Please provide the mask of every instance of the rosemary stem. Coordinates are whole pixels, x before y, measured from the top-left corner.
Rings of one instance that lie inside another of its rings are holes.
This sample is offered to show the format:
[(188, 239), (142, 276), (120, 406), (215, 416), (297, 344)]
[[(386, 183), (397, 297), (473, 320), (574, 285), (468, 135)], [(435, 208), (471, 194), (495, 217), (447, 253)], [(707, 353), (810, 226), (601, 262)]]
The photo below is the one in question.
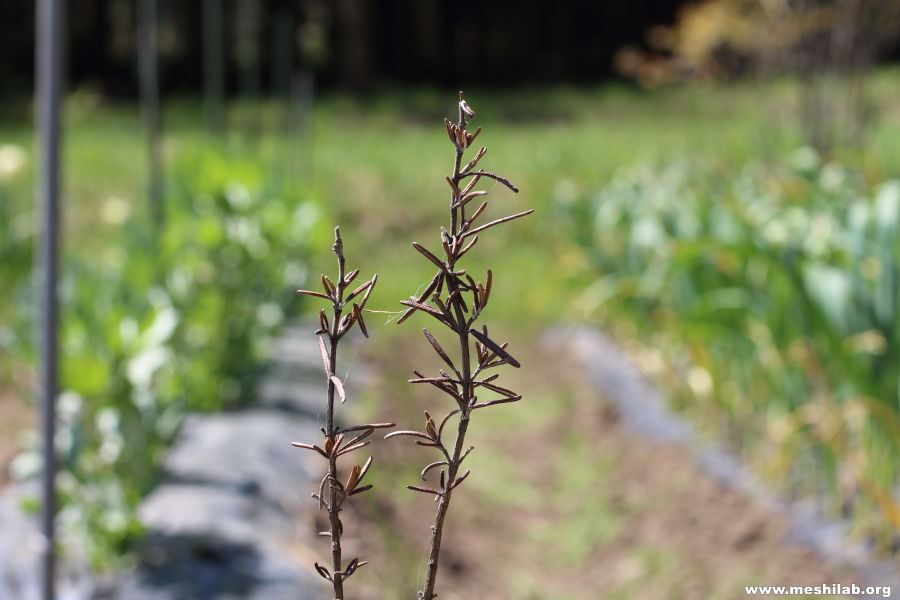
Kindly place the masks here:
[[(337, 452), (331, 452), (329, 459), (329, 470), (328, 474), (330, 491), (328, 506), (331, 540), (332, 566), (332, 580), (335, 600), (344, 600), (342, 568), (341, 526), (339, 515), (341, 502), (338, 489), (335, 484), (338, 480), (337, 459)], [(336, 240), (336, 246), (339, 270), (336, 285), (336, 301), (333, 306), (333, 315), (332, 328), (329, 334), (330, 342), (329, 369), (330, 376), (336, 374), (338, 346), (340, 339), (339, 329), (341, 318), (343, 297), (345, 286), (345, 260), (340, 242)], [(332, 444), (336, 444), (336, 428), (334, 416), (334, 409), (335, 383), (329, 375), (328, 386), (328, 399), (326, 421), (326, 437), (331, 440)]]
[[(470, 356), (468, 324), (459, 301), (453, 301), (453, 307), (456, 318), (456, 331), (458, 335), (462, 367), (461, 378), (463, 403), (461, 407), (456, 439), (453, 455), (448, 465), (447, 479), (440, 495), (433, 525), (431, 529), (431, 540), (425, 585), (419, 596), (421, 600), (433, 600), (438, 570), (443, 529), (449, 509), (452, 496), (452, 491), (457, 478), (469, 421), (471, 399), (473, 391)], [(460, 170), (464, 148), (458, 145), (456, 149), (452, 178), (453, 184), (458, 185), (461, 178)], [(457, 217), (457, 209), (453, 208), (457, 199), (451, 193), (451, 232), (456, 236), (462, 226), (462, 219)], [(451, 295), (459, 288), (453, 278), (448, 278), (448, 291)], [(466, 125), (464, 113), (460, 107), (458, 115), (458, 124), (461, 129)], [(455, 268), (455, 260), (449, 260), (448, 271), (453, 272)]]

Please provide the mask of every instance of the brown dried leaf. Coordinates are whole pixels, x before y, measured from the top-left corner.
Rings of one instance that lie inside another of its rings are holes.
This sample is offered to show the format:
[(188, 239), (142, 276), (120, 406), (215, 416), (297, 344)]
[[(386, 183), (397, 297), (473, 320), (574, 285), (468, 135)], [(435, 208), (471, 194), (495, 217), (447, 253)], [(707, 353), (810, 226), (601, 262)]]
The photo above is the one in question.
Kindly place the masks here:
[(326, 373), (330, 377), (331, 375), (329, 354), (323, 339), (320, 335), (318, 338), (321, 355)]
[(453, 179), (448, 176), (445, 178), (451, 188), (453, 195), (454, 199), (458, 199), (460, 196), (460, 190), (457, 184)]
[(411, 490), (429, 494), (433, 494), (440, 497), (441, 493), (439, 491), (431, 488), (423, 487), (412, 485), (408, 485), (407, 488)]
[(339, 429), (337, 433), (349, 433), (359, 431), (363, 431), (369, 429), (376, 430), (374, 429), (387, 428), (393, 427), (397, 424), (389, 422), (385, 422), (383, 423), (374, 423), (358, 425)]
[(439, 310), (427, 304), (415, 300), (411, 298), (410, 300), (401, 301), (401, 304), (408, 306), (413, 309), (422, 311), (436, 318), (443, 323), (452, 327), (452, 325)]
[(356, 320), (359, 324), (360, 330), (367, 339), (369, 337), (366, 325), (362, 315), (362, 313), (358, 305), (354, 303), (353, 306), (353, 313)]
[(316, 562), (314, 564), (316, 569), (320, 576), (329, 581), (333, 581), (332, 577), (327, 569)]
[(464, 237), (470, 236), (495, 226), (520, 218), (528, 215), (534, 212), (534, 209), (530, 209), (525, 211), (497, 219), (474, 229), (468, 231), (464, 233)]
[(449, 356), (440, 345), (430, 331), (423, 328), (424, 335), (435, 351), (454, 372), (458, 372), (453, 362)]
[(320, 292), (302, 289), (298, 289), (297, 292), (299, 294), (331, 300), (329, 296)]
[(328, 454), (320, 447), (318, 445), (305, 443), (301, 442), (292, 442), (291, 445), (298, 448), (313, 450), (317, 452), (323, 456), (323, 457), (328, 458)]
[(487, 380), (482, 380), (484, 381), (476, 382), (476, 385), (480, 385), (486, 388), (501, 394), (507, 397), (512, 397), (517, 396), (517, 393), (513, 391), (494, 384)]
[(360, 442), (355, 444), (349, 445), (344, 448), (337, 453), (337, 456), (341, 456), (352, 452), (368, 445), (372, 442), (370, 441), (366, 441), (364, 442)]
[(432, 439), (426, 434), (421, 432), (410, 430), (398, 430), (390, 433), (384, 436), (385, 441), (386, 440), (394, 437), (407, 436), (419, 438), (430, 441)]
[(486, 334), (471, 328), (470, 332), (476, 339), (497, 355), (505, 360), (509, 364), (514, 367), (518, 368), (522, 365), (502, 347), (490, 339)]
[(516, 395), (518, 396), (504, 398), (486, 402), (472, 404), (470, 409), (474, 410), (483, 408), (495, 405), (500, 404), (515, 402), (519, 401), (523, 397), (520, 395)]
[(417, 242), (413, 242), (412, 244), (414, 248), (418, 251), (430, 261), (436, 265), (440, 269), (447, 272), (447, 265), (439, 258), (422, 245)]
[(482, 170), (478, 170), (480, 171), (467, 173), (462, 177), (479, 176), (487, 177), (496, 181), (507, 187), (513, 192), (518, 193), (519, 189), (510, 181), (506, 178), (491, 172), (489, 172)]
[(440, 466), (448, 464), (446, 460), (439, 460), (441, 461), (436, 461), (429, 464), (423, 468), (420, 474), (422, 481), (427, 481), (427, 474), (431, 469), (436, 468)]
[[(428, 297), (432, 292), (442, 284), (444, 275), (444, 271), (439, 271), (435, 276), (422, 294), (414, 299), (418, 302), (422, 302), (423, 299)], [(404, 322), (416, 309), (411, 307), (398, 319), (397, 324)]]
[(334, 283), (327, 275), (323, 274), (321, 276), (321, 280), (323, 287), (328, 295), (333, 298), (336, 290)]
[(470, 473), (470, 470), (467, 470), (462, 476), (456, 479), (453, 483), (450, 488), (452, 490), (459, 486), (468, 477)]
[[(461, 169), (461, 173), (466, 173), (475, 167), (477, 164), (486, 153), (487, 151), (486, 147), (482, 146), (478, 151), (474, 157)], [(467, 139), (467, 143), (470, 144), (471, 143), (471, 139)]]

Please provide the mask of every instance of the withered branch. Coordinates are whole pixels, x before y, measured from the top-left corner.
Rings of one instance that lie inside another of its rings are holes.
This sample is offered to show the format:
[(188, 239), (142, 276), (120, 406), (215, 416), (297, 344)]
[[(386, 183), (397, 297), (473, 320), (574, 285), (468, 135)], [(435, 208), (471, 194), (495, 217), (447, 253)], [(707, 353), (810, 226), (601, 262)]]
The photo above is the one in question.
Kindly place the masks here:
[[(323, 273), (321, 280), (323, 291), (297, 290), (301, 294), (330, 302), (330, 319), (324, 308), (319, 313), (319, 328), (316, 332), (328, 386), (326, 401), (326, 423), (322, 430), (324, 440), (321, 445), (294, 441), (293, 446), (314, 451), (328, 460), (328, 468), (320, 483), (318, 493), (311, 494), (318, 502), (320, 510), (328, 511), (330, 529), (318, 534), (331, 540), (331, 570), (315, 562), (316, 572), (332, 584), (335, 600), (344, 600), (344, 582), (367, 562), (354, 558), (343, 567), (341, 540), (344, 528), (339, 515), (347, 499), (371, 489), (373, 485), (362, 485), (372, 463), (371, 456), (362, 464), (353, 464), (345, 481), (339, 479), (338, 458), (360, 449), (371, 443), (368, 439), (376, 430), (394, 427), (394, 423), (382, 422), (348, 426), (338, 429), (335, 418), (335, 394), (343, 404), (347, 397), (344, 384), (336, 374), (339, 342), (357, 324), (364, 336), (369, 337), (362, 313), (377, 281), (377, 274), (348, 293), (347, 289), (359, 273), (358, 269), (347, 274), (343, 244), (339, 228), (335, 228), (335, 239), (332, 249), (337, 258), (338, 272), (336, 282)], [(352, 302), (359, 296), (358, 302)]]
[[(488, 150), (482, 145), (464, 165), (463, 157), (481, 131), (468, 132), (468, 123), (476, 115), (460, 91), (456, 123), (444, 118), (447, 135), (455, 149), (452, 173), (446, 179), (450, 189), (450, 228), (440, 230), (440, 248), (437, 252), (415, 241), (412, 247), (438, 270), (421, 293), (401, 302), (407, 309), (399, 319), (400, 324), (415, 312), (426, 313), (454, 335), (459, 353), (450, 354), (431, 331), (424, 329), (425, 337), (434, 351), (451, 372), (440, 370), (438, 375), (426, 375), (419, 371), (408, 382), (429, 384), (452, 398), (457, 406), (437, 424), (426, 410), (424, 431), (405, 430), (392, 432), (385, 437), (410, 437), (418, 445), (437, 449), (443, 457), (426, 465), (419, 474), (424, 482), (436, 471), (438, 481), (431, 486), (409, 485), (409, 489), (434, 497), (438, 505), (431, 531), (431, 543), (424, 587), (418, 594), (419, 600), (434, 600), (442, 535), (453, 492), (469, 475), (469, 471), (460, 474), (462, 462), (473, 448), (463, 449), (471, 415), (475, 410), (520, 400), (522, 395), (493, 383), (498, 375), (476, 379), (484, 370), (505, 365), (519, 367), (520, 363), (506, 350), (507, 345), (498, 343), (491, 338), (486, 327), (476, 329), (475, 324), (489, 303), (494, 275), (489, 269), (484, 282), (478, 282), (456, 264), (478, 241), (478, 234), (495, 227), (531, 214), (531, 209), (481, 224), (477, 222), (489, 204), (483, 200), (473, 212), (466, 214), (473, 200), (487, 195), (487, 191), (474, 189), (482, 179), (494, 180), (516, 193), (519, 189), (505, 177), (477, 168)], [(444, 436), (445, 426), (456, 416), (456, 438), (448, 444)], [(499, 398), (479, 401), (475, 393), (478, 387), (482, 392), (497, 394)]]

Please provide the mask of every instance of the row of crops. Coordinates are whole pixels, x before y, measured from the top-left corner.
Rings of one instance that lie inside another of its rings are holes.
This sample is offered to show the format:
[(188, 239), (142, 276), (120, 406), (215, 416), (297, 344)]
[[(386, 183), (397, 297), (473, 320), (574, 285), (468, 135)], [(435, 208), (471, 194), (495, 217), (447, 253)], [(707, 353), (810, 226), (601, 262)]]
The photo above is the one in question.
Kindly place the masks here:
[(900, 182), (869, 183), (857, 171), (824, 161), (805, 148), (780, 165), (756, 164), (725, 173), (697, 164), (674, 164), (657, 169), (641, 166), (621, 170), (598, 194), (564, 204), (573, 231), (590, 258), (595, 278), (582, 299), (625, 341), (641, 365), (672, 393), (672, 402), (693, 417), (707, 433), (726, 441), (770, 480), (779, 482), (790, 495), (818, 499), (834, 513), (852, 517), (857, 532), (889, 546), (900, 523), (896, 491), (900, 466)]
[[(94, 215), (71, 215), (92, 225), (65, 242), (60, 292), (62, 309), (61, 326), (60, 464), (61, 524), (64, 544), (78, 545), (96, 569), (112, 566), (142, 531), (135, 513), (138, 503), (157, 480), (162, 453), (188, 411), (228, 409), (250, 400), (263, 369), (266, 347), (297, 301), (292, 291), (305, 275), (305, 241), (316, 214), (311, 203), (303, 201), (298, 193), (270, 183), (258, 166), (221, 153), (200, 152), (180, 160), (167, 184), (165, 226), (156, 233), (141, 216), (141, 207), (114, 197), (99, 203)], [(32, 219), (27, 201), (14, 202), (0, 181), (0, 223), (6, 230), (0, 233), (0, 363), (4, 364), (3, 381), (6, 386), (34, 364), (33, 330), (35, 317), (31, 277)], [(41, 468), (35, 441), (13, 464), (14, 474), (27, 479)], [(27, 378), (18, 377), (19, 393), (27, 394)]]

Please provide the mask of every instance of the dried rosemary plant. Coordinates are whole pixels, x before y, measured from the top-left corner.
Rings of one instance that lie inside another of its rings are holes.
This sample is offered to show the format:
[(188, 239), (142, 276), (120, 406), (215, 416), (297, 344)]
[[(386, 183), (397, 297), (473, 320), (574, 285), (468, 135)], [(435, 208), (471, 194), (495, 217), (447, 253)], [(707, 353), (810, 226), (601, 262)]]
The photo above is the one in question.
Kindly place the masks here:
[(338, 458), (367, 446), (372, 441), (367, 439), (378, 429), (393, 427), (394, 423), (373, 423), (337, 428), (335, 417), (335, 392), (343, 404), (347, 400), (343, 383), (336, 374), (339, 342), (356, 324), (366, 338), (368, 333), (363, 316), (364, 309), (377, 280), (377, 274), (348, 293), (348, 289), (359, 273), (358, 269), (348, 273), (339, 228), (335, 228), (335, 239), (332, 249), (338, 260), (338, 276), (336, 282), (323, 274), (321, 278), (323, 292), (298, 290), (300, 294), (327, 300), (331, 305), (331, 320), (323, 308), (319, 314), (320, 328), (316, 331), (328, 384), (326, 407), (326, 424), (321, 430), (325, 437), (322, 446), (294, 441), (293, 446), (315, 451), (328, 461), (328, 469), (321, 481), (318, 492), (311, 495), (318, 501), (320, 510), (328, 511), (330, 529), (318, 535), (331, 538), (332, 570), (315, 563), (316, 571), (333, 585), (335, 600), (344, 600), (343, 583), (367, 562), (354, 558), (343, 567), (341, 541), (343, 527), (340, 517), (342, 507), (348, 498), (372, 489), (372, 485), (361, 485), (372, 463), (370, 456), (363, 465), (355, 464), (350, 470), (345, 483), (339, 479)]
[[(507, 351), (507, 343), (499, 344), (491, 338), (487, 327), (476, 328), (476, 322), (488, 304), (492, 287), (492, 272), (488, 269), (484, 283), (475, 281), (466, 271), (458, 268), (457, 263), (478, 241), (478, 235), (490, 228), (530, 214), (529, 210), (475, 226), (488, 204), (483, 200), (474, 211), (466, 212), (472, 200), (483, 196), (488, 192), (474, 189), (482, 178), (495, 180), (515, 192), (519, 190), (506, 178), (477, 168), (487, 149), (482, 146), (466, 164), (462, 163), (464, 155), (482, 129), (469, 133), (467, 129), (468, 121), (476, 116), (460, 91), (457, 123), (444, 119), (448, 136), (456, 149), (452, 173), (447, 179), (450, 187), (450, 229), (441, 228), (442, 258), (415, 241), (413, 247), (438, 269), (422, 293), (402, 302), (408, 308), (397, 322), (402, 322), (415, 312), (420, 311), (432, 317), (442, 326), (452, 331), (458, 341), (458, 355), (452, 358), (428, 329), (423, 330), (426, 339), (449, 370), (441, 369), (437, 376), (427, 376), (417, 370), (410, 383), (432, 385), (455, 401), (456, 407), (437, 422), (426, 410), (424, 431), (395, 431), (385, 437), (411, 436), (419, 446), (435, 448), (440, 452), (439, 459), (425, 466), (421, 473), (422, 480), (427, 481), (430, 472), (439, 471), (435, 487), (409, 485), (410, 489), (433, 496), (438, 505), (431, 531), (431, 545), (424, 588), (417, 594), (420, 600), (434, 599), (442, 535), (453, 492), (469, 475), (468, 470), (460, 474), (463, 462), (473, 448), (465, 449), (465, 438), (472, 413), (479, 409), (520, 400), (520, 395), (497, 384), (498, 374), (485, 375), (486, 371), (502, 365), (521, 366)], [(448, 447), (444, 434), (445, 428), (455, 415), (457, 427), (455, 442)], [(478, 394), (492, 394), (495, 399), (479, 400)]]

